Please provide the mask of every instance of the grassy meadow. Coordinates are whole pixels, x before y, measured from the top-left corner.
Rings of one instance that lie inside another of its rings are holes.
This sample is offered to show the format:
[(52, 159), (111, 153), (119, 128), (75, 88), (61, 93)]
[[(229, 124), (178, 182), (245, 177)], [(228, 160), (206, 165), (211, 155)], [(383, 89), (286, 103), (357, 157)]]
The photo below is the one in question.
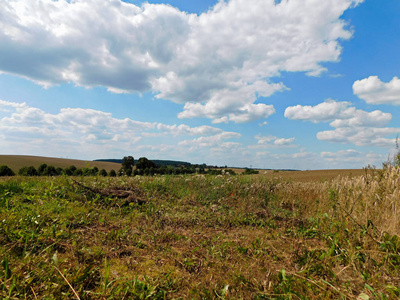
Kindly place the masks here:
[(400, 299), (400, 214), (398, 205), (400, 197), (400, 171), (397, 167), (383, 170), (368, 169), (357, 175), (336, 177), (329, 180), (295, 180), (266, 174), (229, 176), (195, 175), (141, 177), (0, 177), (0, 294), (2, 299), (359, 299)]

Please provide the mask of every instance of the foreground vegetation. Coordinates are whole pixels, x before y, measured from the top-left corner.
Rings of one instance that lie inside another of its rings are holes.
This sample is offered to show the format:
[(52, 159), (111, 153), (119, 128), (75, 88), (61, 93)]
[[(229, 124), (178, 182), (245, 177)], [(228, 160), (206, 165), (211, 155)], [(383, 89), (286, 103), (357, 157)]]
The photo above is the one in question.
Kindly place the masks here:
[(327, 182), (297, 182), (266, 178), (261, 175), (233, 176), (194, 175), (143, 177), (24, 177), (0, 177), (0, 297), (6, 299), (272, 299), (395, 299), (400, 298), (400, 215), (398, 205), (400, 197), (400, 172), (398, 168), (389, 167), (382, 171), (369, 168), (362, 177), (341, 177)]

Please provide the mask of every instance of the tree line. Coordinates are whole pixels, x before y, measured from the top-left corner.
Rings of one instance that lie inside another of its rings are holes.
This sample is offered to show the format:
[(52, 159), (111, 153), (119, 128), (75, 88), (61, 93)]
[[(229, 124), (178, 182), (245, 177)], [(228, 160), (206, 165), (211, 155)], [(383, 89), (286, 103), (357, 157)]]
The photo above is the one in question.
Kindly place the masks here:
[[(90, 167), (78, 168), (73, 165), (65, 168), (57, 167), (43, 163), (37, 169), (33, 166), (25, 166), (18, 170), (18, 175), (23, 176), (101, 176), (108, 177), (125, 176), (135, 176), (139, 175), (143, 176), (166, 175), (195, 174), (193, 173), (220, 175), (220, 174), (227, 173), (235, 176), (235, 171), (228, 169), (223, 171), (216, 169), (206, 169), (205, 164), (199, 165), (165, 166), (160, 166), (145, 157), (141, 157), (135, 164), (135, 159), (131, 156), (125, 156), (122, 161), (121, 168), (117, 171), (113, 170), (113, 169), (108, 172), (104, 169), (99, 170), (98, 167)], [(5, 165), (0, 166), (0, 176), (12, 176), (16, 175), (12, 169)]]
[[(33, 166), (25, 166), (19, 169), (17, 174), (21, 176), (59, 176), (63, 175), (70, 176), (98, 176), (96, 175), (105, 176), (117, 176), (117, 173), (112, 169), (109, 173), (104, 169), (100, 170), (96, 167), (89, 168), (91, 167), (78, 168), (73, 165), (65, 168), (57, 167), (43, 163), (37, 169)], [(16, 175), (12, 169), (5, 165), (0, 166), (0, 176), (14, 176)]]

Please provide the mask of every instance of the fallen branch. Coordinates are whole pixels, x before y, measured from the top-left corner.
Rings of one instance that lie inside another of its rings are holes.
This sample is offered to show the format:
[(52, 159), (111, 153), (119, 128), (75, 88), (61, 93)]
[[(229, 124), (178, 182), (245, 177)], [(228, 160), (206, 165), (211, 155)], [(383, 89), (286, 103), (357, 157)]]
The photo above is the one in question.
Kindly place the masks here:
[(98, 194), (103, 197), (111, 197), (109, 196), (119, 199), (125, 199), (125, 201), (122, 205), (127, 205), (130, 203), (136, 203), (140, 205), (141, 205), (147, 202), (146, 201), (144, 197), (139, 195), (136, 195), (134, 191), (130, 190), (116, 189), (107, 189), (101, 190), (97, 188), (92, 188), (85, 185), (73, 179), (71, 179), (75, 184), (93, 193)]

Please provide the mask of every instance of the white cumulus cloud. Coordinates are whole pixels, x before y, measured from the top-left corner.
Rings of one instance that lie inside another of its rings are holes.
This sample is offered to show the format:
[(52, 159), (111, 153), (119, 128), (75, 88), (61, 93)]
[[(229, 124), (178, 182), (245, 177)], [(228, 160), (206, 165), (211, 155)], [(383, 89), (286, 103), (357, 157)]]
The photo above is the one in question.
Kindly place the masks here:
[(258, 135), (255, 137), (257, 141), (258, 140), (257, 144), (258, 146), (252, 146), (255, 148), (259, 146), (260, 145), (273, 146), (285, 146), (292, 145), (295, 140), (295, 138), (294, 137), (290, 138), (279, 138), (275, 136), (270, 135), (268, 136), (264, 136)]
[(378, 76), (370, 76), (370, 77), (360, 80), (355, 81), (353, 85), (353, 93), (370, 104), (383, 104), (400, 105), (400, 80), (398, 77), (394, 77), (390, 82), (386, 83), (381, 81)]
[(314, 77), (325, 71), (322, 63), (338, 61), (342, 50), (339, 41), (353, 36), (341, 18), (343, 12), (363, 1), (359, 0), (342, 0), (306, 1), (290, 0), (277, 3), (273, 0), (239, 0), (221, 1), (207, 12), (200, 15), (186, 13), (167, 5), (146, 3), (140, 6), (118, 0), (57, 0), (0, 0), (0, 72), (17, 75), (46, 86), (70, 82), (87, 87), (103, 86), (116, 93), (153, 92), (159, 98), (186, 104), (180, 118), (205, 117), (213, 119), (216, 123), (232, 121), (239, 123), (268, 118), (274, 111), (272, 106), (265, 104), (255, 104), (256, 100), (286, 89), (284, 83), (275, 83), (270, 80), (283, 72), (304, 72)]
[(348, 107), (352, 104), (349, 102), (339, 102), (332, 100), (328, 100), (315, 106), (307, 106), (299, 105), (293, 106), (286, 108), (284, 115), (287, 118), (295, 120), (303, 120), (310, 121), (315, 123), (333, 120), (336, 119), (350, 118), (355, 112), (355, 108)]
[(342, 143), (348, 143), (353, 144), (359, 146), (374, 146), (390, 148), (395, 144), (395, 138), (386, 138), (384, 137), (400, 133), (400, 128), (387, 128), (347, 127), (339, 128), (333, 130), (324, 131), (316, 133), (319, 140), (323, 140), (331, 142)]
[(400, 132), (399, 128), (394, 128), (384, 127), (392, 120), (392, 115), (378, 110), (370, 112), (359, 110), (352, 106), (350, 102), (338, 102), (333, 100), (329, 100), (314, 106), (304, 106), (300, 105), (289, 107), (285, 110), (285, 117), (296, 120), (310, 121), (315, 123), (332, 121), (328, 124), (336, 129), (324, 131), (317, 133), (317, 138), (321, 140), (339, 143), (349, 143), (360, 146), (372, 146), (389, 147), (394, 144), (394, 140), (386, 137)]
[(330, 99), (315, 106), (309, 106), (297, 105), (286, 108), (284, 116), (290, 119), (297, 120), (310, 121), (314, 123), (333, 121), (329, 124), (333, 127), (360, 126), (370, 127), (387, 125), (392, 120), (392, 115), (378, 110), (371, 112), (366, 112), (352, 107), (350, 102), (339, 102)]

